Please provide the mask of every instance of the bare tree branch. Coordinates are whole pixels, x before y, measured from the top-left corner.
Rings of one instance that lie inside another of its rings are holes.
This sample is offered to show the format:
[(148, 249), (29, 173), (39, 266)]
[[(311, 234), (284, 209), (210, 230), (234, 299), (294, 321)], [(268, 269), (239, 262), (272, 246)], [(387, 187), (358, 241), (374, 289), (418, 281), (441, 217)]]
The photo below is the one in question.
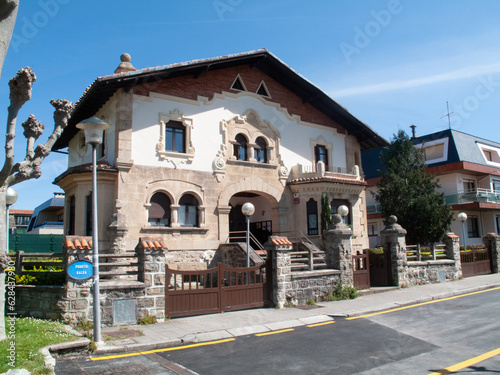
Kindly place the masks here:
[[(7, 186), (12, 186), (20, 182), (31, 179), (41, 177), (41, 164), (47, 155), (49, 155), (52, 147), (61, 134), (63, 130), (67, 125), (73, 106), (71, 102), (67, 100), (57, 99), (59, 100), (51, 100), (51, 104), (55, 107), (54, 116), (54, 130), (45, 144), (39, 145), (32, 152), (32, 145), (27, 147), (27, 154), (24, 161), (16, 164), (12, 169), (12, 173), (7, 179)], [(35, 140), (43, 131), (43, 125), (37, 121), (32, 114), (29, 119), (22, 125), (27, 124), (25, 128), (25, 135), (28, 139), (28, 143)]]
[(8, 109), (8, 118), (5, 151), (6, 157), (4, 165), (0, 173), (0, 186), (6, 188), (5, 182), (11, 173), (14, 162), (14, 147), (15, 129), (18, 112), (27, 100), (31, 99), (32, 85), (36, 80), (36, 77), (31, 68), (25, 68), (19, 70), (16, 76), (9, 81), (10, 93), (10, 98), (11, 104)]

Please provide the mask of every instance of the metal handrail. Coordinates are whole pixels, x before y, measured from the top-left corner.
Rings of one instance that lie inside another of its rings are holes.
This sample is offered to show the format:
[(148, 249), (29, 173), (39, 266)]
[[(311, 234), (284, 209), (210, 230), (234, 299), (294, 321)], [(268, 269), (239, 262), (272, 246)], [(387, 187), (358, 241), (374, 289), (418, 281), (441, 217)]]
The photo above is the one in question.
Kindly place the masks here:
[[(241, 239), (245, 240), (242, 242), (246, 242), (246, 231), (236, 231), (232, 232), (229, 232), (229, 235), (226, 241), (227, 244), (230, 240), (238, 239), (237, 240)], [(249, 232), (250, 241), (252, 242), (253, 241), (256, 246), (259, 250), (265, 250), (264, 246), (262, 245), (258, 239), (254, 236), (252, 232)], [(232, 234), (244, 234), (244, 236), (232, 236)]]

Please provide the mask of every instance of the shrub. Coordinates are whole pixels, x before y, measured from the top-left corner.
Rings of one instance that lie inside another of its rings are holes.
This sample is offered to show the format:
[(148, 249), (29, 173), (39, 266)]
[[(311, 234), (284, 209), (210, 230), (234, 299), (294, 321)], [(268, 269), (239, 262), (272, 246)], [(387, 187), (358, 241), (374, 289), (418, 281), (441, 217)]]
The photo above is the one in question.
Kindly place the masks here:
[(358, 297), (358, 292), (356, 288), (351, 286), (347, 286), (343, 285), (342, 281), (338, 281), (336, 285), (334, 290), (329, 290), (323, 297), (323, 301), (334, 301), (350, 299), (354, 299)]
[(156, 315), (149, 315), (149, 313), (147, 313), (146, 316), (140, 319), (139, 320), (139, 324), (144, 325), (155, 324), (157, 323), (157, 319)]

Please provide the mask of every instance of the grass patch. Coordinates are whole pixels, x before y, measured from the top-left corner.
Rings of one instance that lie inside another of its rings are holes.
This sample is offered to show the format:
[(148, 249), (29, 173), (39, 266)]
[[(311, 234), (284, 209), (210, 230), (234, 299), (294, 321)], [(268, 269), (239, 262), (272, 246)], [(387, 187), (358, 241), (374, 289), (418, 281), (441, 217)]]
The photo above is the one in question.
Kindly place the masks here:
[[(44, 367), (44, 358), (39, 352), (40, 348), (50, 345), (74, 340), (78, 338), (65, 330), (62, 323), (58, 322), (31, 318), (16, 318), (15, 323), (9, 318), (5, 318), (6, 326), (7, 340), (1, 341), (0, 346), (0, 373), (4, 373), (11, 369), (26, 369), (34, 375), (41, 374), (48, 374), (51, 372)], [(13, 364), (10, 355), (15, 353), (15, 360)], [(11, 347), (11, 343), (15, 343), (15, 348)], [(15, 331), (10, 328), (15, 326)]]

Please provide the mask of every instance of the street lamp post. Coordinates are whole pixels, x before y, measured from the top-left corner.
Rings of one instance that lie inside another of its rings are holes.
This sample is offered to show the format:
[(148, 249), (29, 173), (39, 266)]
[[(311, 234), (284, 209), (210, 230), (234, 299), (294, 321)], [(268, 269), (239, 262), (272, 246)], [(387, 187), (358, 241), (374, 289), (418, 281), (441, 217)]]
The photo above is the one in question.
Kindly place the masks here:
[(103, 139), (103, 131), (111, 127), (106, 122), (96, 117), (92, 117), (80, 122), (76, 127), (84, 130), (86, 143), (92, 145), (92, 237), (93, 259), (93, 318), (94, 340), (97, 344), (101, 342), (101, 325), (100, 302), (99, 271), (99, 257), (98, 234), (97, 198), (96, 148), (97, 145), (102, 143)]
[(246, 217), (247, 228), (246, 235), (247, 260), (247, 268), (250, 267), (249, 243), (250, 225), (250, 216), (254, 214), (255, 210), (255, 208), (253, 204), (249, 202), (246, 202), (242, 207), (242, 212)]
[(466, 249), (466, 236), (465, 227), (465, 223), (467, 220), (467, 214), (463, 212), (462, 212), (458, 214), (458, 220), (461, 221), (462, 225), (461, 225), (463, 241), (464, 245), (464, 252)]
[(10, 222), (9, 213), (9, 207), (15, 203), (17, 201), (18, 195), (16, 191), (13, 188), (9, 187), (6, 191), (6, 253), (10, 252), (9, 251), (9, 220)]

